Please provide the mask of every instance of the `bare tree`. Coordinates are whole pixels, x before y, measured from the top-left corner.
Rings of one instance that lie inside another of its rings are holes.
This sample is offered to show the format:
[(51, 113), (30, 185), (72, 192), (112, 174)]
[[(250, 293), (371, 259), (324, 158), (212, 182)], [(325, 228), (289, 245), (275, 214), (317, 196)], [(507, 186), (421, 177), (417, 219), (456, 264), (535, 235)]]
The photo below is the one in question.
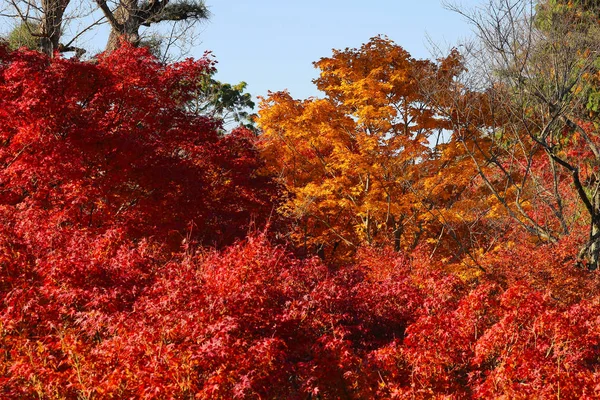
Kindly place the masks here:
[(29, 35), (38, 39), (37, 43), (41, 51), (51, 56), (57, 51), (74, 51), (79, 55), (83, 54), (83, 50), (73, 46), (73, 41), (66, 44), (61, 43), (61, 39), (65, 21), (75, 17), (72, 15), (67, 15), (66, 12), (72, 0), (2, 0), (0, 8), (0, 16), (18, 21), (20, 21), (19, 26), (27, 30)]
[[(166, 0), (120, 0), (109, 3), (105, 0), (96, 0), (90, 3), (83, 0), (0, 0), (0, 17), (16, 22), (14, 30), (23, 31), (36, 40), (29, 40), (28, 44), (35, 43), (39, 50), (51, 56), (56, 52), (75, 52), (78, 57), (86, 51), (74, 45), (80, 38), (101, 24), (110, 23), (111, 29), (106, 49), (112, 52), (119, 44), (119, 40), (125, 40), (135, 45), (143, 44), (140, 34), (140, 27), (147, 27), (163, 22), (175, 22), (165, 42), (156, 41), (156, 36), (151, 39), (153, 45), (164, 45), (167, 49), (165, 53), (174, 46), (178, 46), (183, 39), (189, 35), (195, 22), (209, 18), (209, 11), (202, 1), (184, 0), (173, 2)], [(79, 27), (65, 35), (66, 25), (76, 20), (80, 23)]]
[[(592, 269), (597, 268), (600, 260), (600, 178), (597, 168), (600, 164), (600, 133), (593, 123), (598, 116), (587, 107), (588, 99), (586, 89), (590, 84), (589, 77), (596, 73), (600, 52), (600, 29), (593, 4), (578, 5), (532, 0), (488, 0), (485, 6), (467, 10), (451, 5), (447, 6), (463, 16), (474, 26), (477, 37), (476, 45), (468, 48), (467, 57), (476, 78), (462, 84), (454, 105), (445, 104), (456, 135), (461, 138), (479, 169), (481, 177), (510, 215), (526, 229), (546, 240), (555, 241), (570, 230), (574, 220), (561, 190), (563, 179), (569, 179), (571, 191), (583, 206), (589, 218), (590, 234), (578, 257)], [(547, 220), (533, 218), (528, 207), (534, 198), (549, 210)], [(548, 159), (544, 170), (533, 168), (540, 155)], [(577, 146), (586, 153), (586, 157), (578, 156), (572, 151)], [(492, 182), (492, 176), (501, 177), (502, 186)], [(493, 173), (483, 167), (493, 166)]]

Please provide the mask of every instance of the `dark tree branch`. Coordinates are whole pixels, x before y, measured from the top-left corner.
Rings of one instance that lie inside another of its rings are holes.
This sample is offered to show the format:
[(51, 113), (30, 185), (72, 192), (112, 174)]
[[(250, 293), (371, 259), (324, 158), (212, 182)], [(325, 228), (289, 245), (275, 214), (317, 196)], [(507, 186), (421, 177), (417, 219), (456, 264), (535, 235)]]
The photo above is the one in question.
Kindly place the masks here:
[(85, 55), (86, 51), (85, 49), (69, 45), (60, 44), (58, 50), (58, 51), (62, 53), (69, 52), (75, 52), (75, 57), (80, 58), (84, 53)]
[(124, 29), (123, 24), (119, 23), (116, 18), (114, 14), (107, 5), (106, 0), (96, 0), (96, 2), (102, 11), (109, 22), (111, 26), (114, 30), (121, 31)]

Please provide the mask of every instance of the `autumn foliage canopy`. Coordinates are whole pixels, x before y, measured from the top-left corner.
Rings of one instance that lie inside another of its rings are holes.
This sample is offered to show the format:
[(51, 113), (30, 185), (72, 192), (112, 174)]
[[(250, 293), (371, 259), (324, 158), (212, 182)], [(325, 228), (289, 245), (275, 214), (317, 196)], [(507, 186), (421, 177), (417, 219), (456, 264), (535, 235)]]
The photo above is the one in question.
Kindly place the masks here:
[[(262, 101), (257, 133), (242, 127), (223, 134), (222, 122), (189, 107), (215, 66), (207, 58), (167, 64), (158, 62), (148, 51), (127, 45), (92, 62), (46, 56), (34, 51), (0, 49), (0, 393), (7, 398), (76, 399), (134, 398), (163, 399), (324, 399), (537, 398), (592, 399), (600, 397), (600, 297), (598, 272), (579, 263), (578, 252), (590, 232), (568, 170), (560, 172), (540, 146), (524, 136), (520, 145), (529, 158), (519, 158), (500, 137), (483, 134), (501, 122), (489, 93), (476, 92), (459, 83), (465, 60), (455, 51), (440, 60), (417, 60), (389, 39), (378, 37), (359, 48), (337, 51), (316, 63), (322, 74), (315, 82), (325, 97), (298, 101), (286, 92), (272, 93)], [(563, 215), (552, 214), (551, 196), (561, 201)], [(594, 178), (591, 169), (583, 172), (588, 185)], [(595, 124), (586, 124), (587, 135), (595, 134)], [(581, 135), (562, 142), (576, 146)]]

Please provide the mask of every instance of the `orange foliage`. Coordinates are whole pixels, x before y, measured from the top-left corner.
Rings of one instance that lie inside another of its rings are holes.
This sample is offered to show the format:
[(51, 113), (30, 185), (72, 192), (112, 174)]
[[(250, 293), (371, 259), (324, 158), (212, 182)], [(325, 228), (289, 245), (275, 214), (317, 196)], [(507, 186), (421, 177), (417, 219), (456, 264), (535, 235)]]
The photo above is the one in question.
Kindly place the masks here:
[(431, 90), (450, 96), (454, 77), (462, 71), (461, 57), (454, 51), (437, 63), (412, 58), (406, 51), (386, 38), (376, 37), (358, 49), (346, 49), (314, 63), (322, 71), (315, 83), (324, 94), (323, 98), (295, 100), (286, 92), (273, 93), (262, 101), (258, 123), (263, 132), (261, 150), (273, 174), (279, 177), (289, 195), (280, 210), (296, 222), (293, 234), (298, 243), (339, 259), (352, 253), (359, 244), (390, 245), (397, 250), (414, 248), (422, 242), (458, 261), (463, 259), (471, 247), (483, 245), (469, 232), (485, 218), (490, 206), (479, 201), (477, 193), (469, 199), (463, 198), (464, 191), (473, 189), (477, 173), (461, 142), (450, 134), (448, 120), (435, 111)]

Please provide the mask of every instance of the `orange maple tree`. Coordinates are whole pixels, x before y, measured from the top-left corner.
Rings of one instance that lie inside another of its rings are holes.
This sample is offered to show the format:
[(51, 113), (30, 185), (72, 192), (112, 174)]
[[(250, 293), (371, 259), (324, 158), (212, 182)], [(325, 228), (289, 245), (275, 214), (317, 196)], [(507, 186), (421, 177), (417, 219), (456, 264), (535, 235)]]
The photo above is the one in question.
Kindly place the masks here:
[[(461, 194), (472, 182), (476, 173), (466, 159), (457, 154), (464, 150), (449, 137), (447, 119), (440, 117), (431, 106), (429, 88), (448, 86), (462, 69), (460, 56), (455, 51), (437, 62), (413, 59), (408, 52), (387, 38), (376, 37), (357, 49), (345, 49), (315, 63), (322, 73), (314, 82), (325, 97), (295, 100), (286, 92), (273, 93), (262, 101), (258, 124), (263, 133), (261, 149), (272, 172), (278, 176), (289, 194), (281, 210), (296, 221), (294, 236), (305, 245), (323, 253), (327, 251), (347, 255), (361, 243), (374, 244), (392, 244), (396, 250), (413, 248), (422, 241), (443, 235), (442, 226), (453, 223), (453, 216), (461, 215), (459, 222), (464, 225), (468, 221), (462, 205), (457, 204)], [(441, 213), (436, 211), (440, 205), (459, 208), (460, 212)], [(443, 174), (441, 170), (451, 167), (451, 173)]]

